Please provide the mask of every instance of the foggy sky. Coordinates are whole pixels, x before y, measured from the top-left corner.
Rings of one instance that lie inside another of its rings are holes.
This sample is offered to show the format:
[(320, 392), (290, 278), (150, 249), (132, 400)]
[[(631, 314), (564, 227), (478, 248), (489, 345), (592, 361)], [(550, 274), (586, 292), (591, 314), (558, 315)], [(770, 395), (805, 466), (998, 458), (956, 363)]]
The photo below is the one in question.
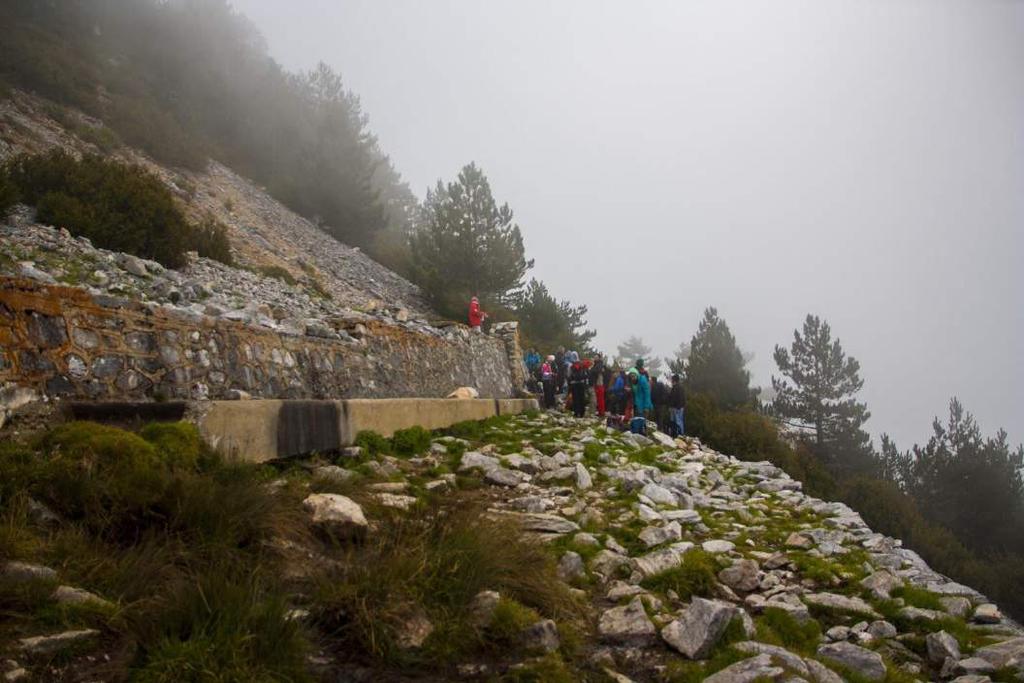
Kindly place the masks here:
[(1015, 444), (1024, 437), (1024, 280), (1019, 265), (1024, 250), (1024, 2), (990, 0), (622, 1), (374, 0), (235, 0), (266, 36), (273, 57), (290, 69), (306, 69), (321, 59), (341, 71), (347, 85), (360, 96), (382, 146), (419, 196), (440, 177), (448, 181), (470, 160), (483, 166), (498, 200), (510, 202), (536, 269), (557, 296), (588, 304), (599, 347), (610, 353), (629, 334), (639, 334), (663, 356), (692, 335), (705, 306), (716, 305), (744, 349), (752, 352), (755, 384), (769, 384), (774, 344), (787, 344), (808, 311), (823, 316), (862, 367), (872, 435), (889, 432), (903, 449), (928, 438), (932, 416), (945, 414), (949, 397), (958, 395), (988, 433), (1005, 426)]

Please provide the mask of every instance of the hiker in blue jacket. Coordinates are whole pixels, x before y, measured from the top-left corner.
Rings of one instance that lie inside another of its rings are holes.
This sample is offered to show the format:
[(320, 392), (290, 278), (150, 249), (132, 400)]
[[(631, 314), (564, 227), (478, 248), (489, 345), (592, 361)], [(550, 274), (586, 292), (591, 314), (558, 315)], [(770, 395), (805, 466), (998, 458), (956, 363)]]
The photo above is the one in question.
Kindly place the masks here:
[[(629, 372), (633, 383), (634, 413), (634, 417), (646, 417), (649, 411), (653, 410), (653, 404), (651, 398), (651, 392), (650, 383), (647, 376), (636, 368), (632, 368)], [(642, 367), (642, 363), (638, 363), (638, 366)]]

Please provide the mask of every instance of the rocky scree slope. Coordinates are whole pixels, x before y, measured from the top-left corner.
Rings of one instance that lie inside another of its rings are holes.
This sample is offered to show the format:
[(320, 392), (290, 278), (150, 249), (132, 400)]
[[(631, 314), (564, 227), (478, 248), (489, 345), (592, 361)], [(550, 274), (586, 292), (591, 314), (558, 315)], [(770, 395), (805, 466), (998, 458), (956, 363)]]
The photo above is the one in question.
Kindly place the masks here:
[[(506, 639), (501, 655), (467, 656), (450, 673), (466, 680), (712, 681), (722, 683), (765, 681), (955, 681), (1020, 680), (1024, 674), (1024, 631), (978, 593), (931, 570), (921, 558), (894, 539), (872, 532), (851, 508), (804, 495), (799, 483), (767, 462), (747, 462), (713, 451), (694, 439), (673, 439), (655, 431), (648, 437), (606, 431), (598, 422), (542, 413), (492, 419), (425, 440), (414, 458), (372, 454), (371, 438), (331, 459), (316, 458), (267, 486), (284, 493), (297, 485), (308, 522), (328, 536), (356, 543), (340, 562), (312, 549), (297, 549), (291, 571), (301, 576), (322, 565), (369, 562), (359, 551), (403, 516), (415, 516), (429, 498), (474, 497), (487, 517), (511, 524), (554, 556), (558, 577), (578, 603), (578, 617), (544, 616), (518, 606), (509, 620), (511, 597), (495, 585), (473, 596), (470, 613), (485, 632), (502, 620)], [(329, 634), (321, 632), (321, 647), (309, 657), (310, 669), (331, 680), (409, 680), (361, 652), (331, 647)], [(382, 621), (404, 614), (391, 634), (397, 647), (413, 655), (445, 635), (428, 603), (434, 596), (420, 595), (421, 604), (404, 604), (370, 619)], [(75, 646), (78, 652), (100, 633), (80, 629), (21, 638), (10, 653), (8, 680), (18, 680), (25, 662)], [(297, 596), (293, 618), (324, 628), (316, 598)], [(33, 574), (56, 578), (48, 567), (8, 562), (1, 572), (31, 580)], [(69, 585), (60, 599), (104, 600)]]
[[(209, 216), (226, 225), (237, 269), (197, 258), (181, 275), (195, 289), (157, 282), (131, 293), (162, 302), (194, 301), (222, 291), (227, 295), (213, 304), (233, 306), (255, 302), (308, 313), (323, 309), (377, 314), (401, 311), (424, 320), (432, 314), (417, 287), (360, 252), (333, 239), (310, 221), (287, 209), (263, 190), (214, 160), (204, 172), (170, 169), (157, 164), (140, 151), (122, 145), (98, 147), (96, 140), (111, 139), (111, 133), (97, 119), (15, 90), (8, 99), (0, 101), (0, 160), (19, 153), (40, 153), (59, 148), (75, 153), (104, 153), (125, 162), (139, 165), (158, 176), (175, 195), (190, 219), (197, 221)], [(35, 244), (48, 229), (33, 223), (31, 213), (24, 213), (3, 227), (4, 254), (9, 256), (7, 244), (19, 247), (16, 259), (33, 262), (39, 270), (58, 269), (48, 274), (68, 282), (81, 277), (81, 284), (100, 289), (132, 287), (118, 274), (101, 267), (90, 270), (91, 260), (77, 261), (78, 249), (71, 248), (60, 264), (44, 258), (37, 264)], [(281, 280), (247, 272), (270, 268), (282, 270), (297, 284), (291, 286)], [(4, 273), (11, 274), (9, 258)], [(95, 269), (108, 276), (94, 276)]]
[(462, 455), (460, 469), (480, 471), (485, 482), (509, 490), (494, 508), (520, 517), (523, 527), (563, 550), (559, 563), (564, 577), (584, 589), (595, 610), (597, 641), (591, 660), (644, 680), (671, 679), (674, 672), (721, 683), (742, 681), (935, 680), (976, 681), (1024, 677), (1024, 632), (977, 592), (933, 571), (915, 552), (902, 548), (900, 541), (870, 531), (858, 514), (842, 503), (828, 503), (801, 493), (801, 484), (767, 462), (743, 462), (688, 439), (673, 440), (655, 431), (651, 437), (606, 432), (599, 424), (549, 416), (529, 426), (558, 435), (556, 452), (546, 455), (529, 446), (503, 456), (493, 445)]

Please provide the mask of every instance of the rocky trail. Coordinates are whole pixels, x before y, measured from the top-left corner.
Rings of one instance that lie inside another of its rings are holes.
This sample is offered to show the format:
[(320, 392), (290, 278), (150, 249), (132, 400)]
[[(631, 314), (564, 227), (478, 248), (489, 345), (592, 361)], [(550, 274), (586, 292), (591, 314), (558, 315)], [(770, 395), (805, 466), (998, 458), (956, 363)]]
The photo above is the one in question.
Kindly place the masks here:
[[(556, 589), (567, 591), (575, 606), (556, 616), (516, 607), (509, 620), (510, 598), (498, 585), (475, 592), (467, 612), (483, 633), (492, 633), (496, 620), (506, 622), (502, 649), (468, 653), (446, 670), (386, 664), (333, 642), (315, 591), (296, 593), (293, 616), (319, 634), (309, 664), (322, 680), (474, 680), (711, 681), (719, 683), (766, 681), (957, 681), (961, 683), (1019, 680), (1024, 670), (1024, 631), (979, 593), (938, 574), (897, 540), (874, 532), (848, 506), (804, 495), (800, 483), (767, 462), (747, 462), (713, 451), (694, 439), (674, 439), (652, 430), (650, 437), (607, 431), (599, 422), (546, 413), (493, 419), (467, 430), (434, 435), (414, 457), (399, 457), (351, 447), (337, 456), (294, 463), (269, 488), (296, 493), (313, 529), (351, 544), (343, 556), (307, 547), (293, 553), (289, 571), (300, 577), (316, 566), (363, 562), (385, 582), (390, 569), (369, 552), (375, 540), (434, 500), (472, 507), (489, 519), (511, 524), (557, 565)], [(389, 615), (396, 647), (414, 662), (420, 650), (433, 652), (446, 631), (424, 595), (422, 605), (402, 605), (400, 620)], [(75, 629), (21, 638), (9, 654), (5, 680), (28, 680), (23, 664), (38, 655), (95, 637), (98, 633)], [(8, 562), (3, 571), (7, 579), (60, 581), (47, 567)], [(60, 585), (61, 600), (106, 600), (76, 587)], [(400, 546), (401, 553), (416, 559), (416, 548)]]
[[(502, 456), (494, 445), (462, 455), (460, 468), (479, 472), (487, 484), (506, 489), (493, 508), (519, 516), (522, 527), (562, 550), (559, 565), (563, 578), (585, 590), (597, 623), (592, 660), (638, 680), (657, 680), (681, 661), (707, 661), (724, 648), (746, 656), (718, 671), (701, 670), (707, 681), (727, 682), (776, 680), (839, 681), (841, 672), (852, 680), (886, 680), (897, 674), (907, 679), (976, 681), (1024, 663), (1024, 632), (977, 592), (932, 571), (921, 558), (894, 539), (872, 532), (855, 512), (843, 504), (825, 502), (803, 494), (799, 483), (768, 463), (743, 462), (685, 438), (675, 441), (656, 431), (651, 437), (607, 432), (597, 423), (545, 416), (528, 427), (559, 435), (549, 456), (530, 447)], [(714, 577), (703, 586), (685, 575), (697, 555), (714, 566)], [(792, 625), (819, 638), (797, 638), (772, 623)], [(678, 588), (691, 589), (700, 586), (687, 597)]]

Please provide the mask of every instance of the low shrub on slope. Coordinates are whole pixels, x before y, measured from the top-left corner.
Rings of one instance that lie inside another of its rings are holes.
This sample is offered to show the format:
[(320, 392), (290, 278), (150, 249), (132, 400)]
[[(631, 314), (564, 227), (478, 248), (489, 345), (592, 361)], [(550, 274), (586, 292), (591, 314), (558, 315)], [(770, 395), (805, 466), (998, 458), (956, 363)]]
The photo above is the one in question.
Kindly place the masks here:
[(8, 209), (12, 196), (37, 208), (38, 221), (69, 229), (73, 234), (86, 236), (97, 246), (155, 260), (167, 267), (176, 268), (184, 265), (185, 251), (194, 250), (205, 256), (231, 264), (231, 255), (225, 227), (210, 220), (198, 225), (190, 225), (169, 191), (157, 177), (138, 167), (120, 163), (94, 155), (85, 155), (80, 160), (62, 150), (42, 155), (14, 157), (5, 164), (0, 175), (0, 188), (6, 187)]

